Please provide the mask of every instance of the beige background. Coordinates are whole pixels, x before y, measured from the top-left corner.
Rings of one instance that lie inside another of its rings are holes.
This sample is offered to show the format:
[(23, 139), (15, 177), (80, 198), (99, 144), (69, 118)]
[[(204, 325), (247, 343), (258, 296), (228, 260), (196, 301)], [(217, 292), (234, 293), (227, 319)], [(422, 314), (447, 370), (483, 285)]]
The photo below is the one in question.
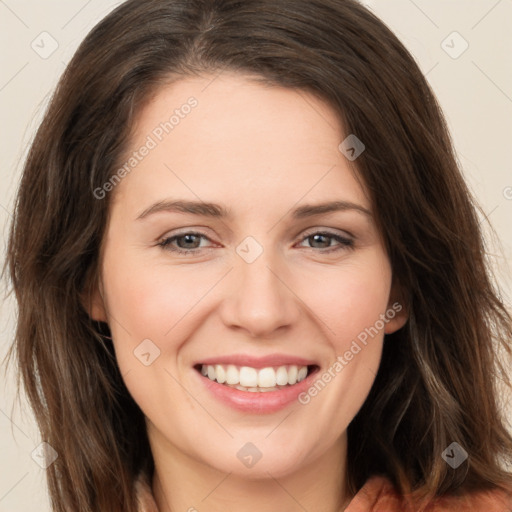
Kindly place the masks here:
[[(491, 249), (499, 280), (509, 299), (512, 295), (512, 280), (509, 266), (512, 259), (512, 167), (510, 153), (512, 139), (512, 0), (367, 0), (367, 4), (390, 26), (415, 56), (438, 97), (447, 117), (459, 157), (469, 183), (501, 239), (502, 249), (493, 245)], [(0, 37), (2, 43), (0, 77), (1, 134), (0, 139), (0, 223), (2, 227), (2, 256), (15, 192), (20, 175), (20, 163), (57, 80), (79, 43), (96, 22), (120, 2), (100, 0), (0, 0)], [(13, 373), (6, 374), (2, 368), (0, 378), (0, 512), (49, 511), (44, 482), (44, 471), (30, 455), (40, 442), (31, 415), (23, 408), (15, 407)], [(0, 310), (0, 358), (4, 356), (11, 339), (15, 312), (11, 299)]]

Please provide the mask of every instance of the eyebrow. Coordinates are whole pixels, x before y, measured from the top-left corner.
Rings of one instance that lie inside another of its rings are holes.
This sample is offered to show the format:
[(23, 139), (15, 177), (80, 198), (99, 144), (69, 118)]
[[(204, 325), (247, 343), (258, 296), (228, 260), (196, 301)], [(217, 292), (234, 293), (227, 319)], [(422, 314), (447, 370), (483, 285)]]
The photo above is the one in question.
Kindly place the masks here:
[[(221, 205), (214, 203), (199, 201), (171, 200), (163, 200), (155, 203), (139, 214), (136, 220), (140, 220), (159, 212), (178, 212), (223, 219), (232, 217), (231, 211)], [(315, 216), (338, 211), (354, 211), (372, 217), (372, 213), (366, 208), (356, 203), (340, 200), (338, 201), (332, 201), (319, 204), (309, 204), (303, 205), (293, 210), (291, 214), (293, 219), (301, 219)]]

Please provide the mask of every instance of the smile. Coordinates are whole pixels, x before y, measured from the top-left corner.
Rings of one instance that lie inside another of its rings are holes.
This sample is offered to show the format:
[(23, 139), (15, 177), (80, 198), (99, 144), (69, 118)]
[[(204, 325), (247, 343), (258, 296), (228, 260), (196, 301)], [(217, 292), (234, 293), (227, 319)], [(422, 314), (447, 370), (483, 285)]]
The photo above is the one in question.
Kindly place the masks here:
[(283, 365), (275, 367), (254, 368), (249, 366), (239, 366), (231, 364), (222, 364), (210, 365), (202, 364), (200, 370), (202, 375), (213, 381), (242, 391), (255, 392), (263, 392), (276, 391), (294, 385), (307, 377), (311, 367), (307, 366), (289, 365)]
[(197, 362), (194, 366), (194, 372), (198, 379), (198, 385), (205, 388), (212, 398), (224, 405), (244, 413), (261, 414), (273, 413), (298, 403), (298, 395), (310, 386), (320, 368), (316, 361), (285, 354), (277, 354), (261, 357), (237, 354), (226, 356), (219, 356)]

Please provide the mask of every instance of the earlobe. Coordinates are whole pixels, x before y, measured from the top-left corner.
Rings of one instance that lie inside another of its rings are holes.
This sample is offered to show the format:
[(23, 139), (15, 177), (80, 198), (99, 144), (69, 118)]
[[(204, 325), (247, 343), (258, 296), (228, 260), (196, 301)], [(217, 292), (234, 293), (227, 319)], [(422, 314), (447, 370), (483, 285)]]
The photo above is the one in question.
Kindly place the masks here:
[(400, 286), (394, 280), (391, 291), (386, 315), (388, 320), (384, 330), (385, 334), (391, 334), (402, 328), (408, 320), (409, 313), (404, 298), (404, 294)]
[(404, 326), (408, 319), (408, 312), (405, 306), (399, 301), (394, 302), (389, 304), (388, 309), (386, 313), (388, 320), (385, 326), (384, 333), (387, 334), (391, 334), (399, 330)]
[(89, 280), (81, 295), (81, 301), (84, 308), (92, 320), (108, 323), (103, 297), (103, 293), (102, 284), (98, 278), (93, 280)]
[(91, 319), (103, 322), (108, 323), (105, 309), (101, 297), (97, 298), (95, 293), (94, 296), (91, 296), (89, 306), (87, 310)]

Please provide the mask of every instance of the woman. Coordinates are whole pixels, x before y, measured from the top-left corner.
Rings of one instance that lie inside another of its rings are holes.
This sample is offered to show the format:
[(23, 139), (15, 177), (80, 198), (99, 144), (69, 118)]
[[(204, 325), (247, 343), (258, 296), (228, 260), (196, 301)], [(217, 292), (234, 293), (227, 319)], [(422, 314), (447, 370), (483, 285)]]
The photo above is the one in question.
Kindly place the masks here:
[(334, 511), (455, 510), (509, 510), (512, 476), (503, 466), (511, 460), (512, 441), (499, 407), (495, 377), (508, 378), (497, 356), (499, 346), (510, 355), (511, 319), (490, 280), (476, 210), (460, 173), (441, 112), (418, 66), (393, 34), (366, 9), (353, 0), (127, 1), (106, 17), (84, 40), (65, 72), (27, 158), (10, 238), (8, 264), (20, 311), (14, 350), (43, 437), (59, 456), (47, 469), (54, 511), (297, 510)]

